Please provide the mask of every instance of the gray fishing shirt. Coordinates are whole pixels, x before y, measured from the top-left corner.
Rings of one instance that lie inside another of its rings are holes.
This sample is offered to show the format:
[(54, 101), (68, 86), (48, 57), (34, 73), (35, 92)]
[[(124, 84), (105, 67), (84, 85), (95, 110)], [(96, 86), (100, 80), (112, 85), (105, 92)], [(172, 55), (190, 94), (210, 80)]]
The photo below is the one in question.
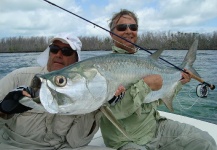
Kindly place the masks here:
[[(11, 115), (4, 116), (4, 118), (0, 118), (0, 149), (41, 149), (39, 150), (70, 149), (87, 145), (92, 139), (94, 135), (97, 131), (99, 127), (98, 121), (102, 114), (98, 111), (93, 112), (89, 114), (81, 115), (63, 115), (51, 114), (47, 112), (33, 109), (32, 110), (22, 113)], [(0, 80), (0, 101), (11, 91), (17, 87), (22, 85), (29, 86), (34, 75), (40, 73), (48, 73), (47, 69), (42, 67), (30, 67), (18, 69), (10, 73), (6, 76)]]

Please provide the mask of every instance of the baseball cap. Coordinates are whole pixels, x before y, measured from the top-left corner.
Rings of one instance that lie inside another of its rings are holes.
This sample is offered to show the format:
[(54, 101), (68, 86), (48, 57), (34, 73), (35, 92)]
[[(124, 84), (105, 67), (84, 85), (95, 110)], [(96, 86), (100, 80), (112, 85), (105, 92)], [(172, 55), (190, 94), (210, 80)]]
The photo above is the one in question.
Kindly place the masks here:
[[(51, 43), (56, 40), (58, 40), (66, 44), (69, 44), (71, 48), (77, 52), (78, 56), (78, 60), (80, 60), (80, 53), (82, 45), (81, 40), (80, 42), (79, 38), (74, 35), (72, 34), (74, 33), (62, 33), (60, 34), (59, 34), (53, 38), (51, 39), (50, 43)], [(41, 66), (43, 67), (47, 65), (48, 60), (49, 56), (49, 45), (37, 58), (37, 63)]]

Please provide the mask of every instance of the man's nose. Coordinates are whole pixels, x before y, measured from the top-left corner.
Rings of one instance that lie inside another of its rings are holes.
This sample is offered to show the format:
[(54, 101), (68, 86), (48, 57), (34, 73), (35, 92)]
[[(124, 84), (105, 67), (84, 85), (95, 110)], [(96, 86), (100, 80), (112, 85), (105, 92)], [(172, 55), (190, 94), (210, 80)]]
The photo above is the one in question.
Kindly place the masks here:
[(58, 56), (63, 56), (62, 52), (59, 48), (59, 51), (55, 54)]
[(132, 31), (129, 27), (128, 25), (125, 31), (126, 32), (131, 32)]

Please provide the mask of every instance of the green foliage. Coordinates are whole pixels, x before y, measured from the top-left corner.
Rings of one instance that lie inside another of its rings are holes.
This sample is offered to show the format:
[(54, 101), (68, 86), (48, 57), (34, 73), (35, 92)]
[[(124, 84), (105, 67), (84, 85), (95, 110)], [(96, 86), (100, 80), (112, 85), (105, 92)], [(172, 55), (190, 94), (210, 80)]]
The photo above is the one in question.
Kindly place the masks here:
[(4, 38), (0, 39), (0, 52), (10, 53), (15, 52), (36, 52), (43, 51), (48, 45), (48, 41), (49, 41), (47, 37), (31, 37), (27, 38), (21, 37), (11, 37), (9, 38)]
[[(187, 49), (190, 47), (194, 40), (195, 36), (199, 36), (199, 44), (198, 49), (202, 49), (217, 50), (217, 32), (210, 33), (204, 34), (188, 33), (176, 32), (178, 33), (173, 33), (169, 32), (145, 32), (138, 36), (138, 40), (136, 44), (146, 49), (157, 49), (161, 48), (166, 49)], [(4, 38), (0, 39), (0, 52), (5, 52), (9, 53), (16, 52), (40, 52), (46, 49), (46, 48), (49, 44), (51, 37), (27, 37), (29, 38), (23, 37), (11, 37), (9, 38)], [(111, 50), (111, 46), (113, 45), (113, 41), (112, 40), (109, 36), (104, 38), (102, 38), (95, 36), (91, 36), (93, 37), (79, 37), (82, 43), (82, 50)]]

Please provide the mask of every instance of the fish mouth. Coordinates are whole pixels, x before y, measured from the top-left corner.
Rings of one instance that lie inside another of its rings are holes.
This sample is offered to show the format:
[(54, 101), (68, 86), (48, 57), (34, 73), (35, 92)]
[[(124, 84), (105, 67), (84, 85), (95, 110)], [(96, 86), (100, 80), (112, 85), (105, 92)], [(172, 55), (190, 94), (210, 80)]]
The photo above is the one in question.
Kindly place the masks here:
[(32, 80), (30, 86), (31, 90), (32, 88), (32, 92), (34, 92), (35, 97), (33, 98), (38, 97), (39, 97), (39, 91), (41, 87), (42, 82), (39, 76), (40, 75), (35, 75)]

